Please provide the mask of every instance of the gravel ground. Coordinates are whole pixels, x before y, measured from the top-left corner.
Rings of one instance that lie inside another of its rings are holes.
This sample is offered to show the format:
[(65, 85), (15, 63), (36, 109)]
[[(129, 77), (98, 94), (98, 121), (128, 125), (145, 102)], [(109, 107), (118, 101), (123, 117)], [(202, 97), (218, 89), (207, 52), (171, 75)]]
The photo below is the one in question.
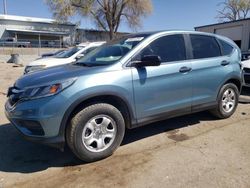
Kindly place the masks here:
[(156, 123), (143, 127), (127, 131), (122, 146), (109, 158), (98, 162), (87, 164), (82, 163), (75, 158), (69, 151), (61, 152), (55, 149), (25, 141), (9, 123), (4, 114), (4, 103), (6, 99), (5, 93), (8, 87), (24, 72), (22, 67), (13, 68), (12, 65), (0, 63), (0, 166), (0, 187), (89, 187), (143, 187), (228, 187), (250, 187), (250, 103), (250, 96), (250, 90), (245, 89), (242, 101), (236, 112), (231, 118), (224, 120), (218, 120), (206, 112), (198, 113), (168, 120)]

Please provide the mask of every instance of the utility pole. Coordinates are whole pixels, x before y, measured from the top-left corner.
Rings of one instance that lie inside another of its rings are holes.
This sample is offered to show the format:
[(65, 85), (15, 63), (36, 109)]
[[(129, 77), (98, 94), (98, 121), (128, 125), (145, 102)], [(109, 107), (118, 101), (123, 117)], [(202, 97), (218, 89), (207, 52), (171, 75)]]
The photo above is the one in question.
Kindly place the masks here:
[(4, 14), (7, 15), (7, 9), (6, 0), (3, 0), (4, 10)]

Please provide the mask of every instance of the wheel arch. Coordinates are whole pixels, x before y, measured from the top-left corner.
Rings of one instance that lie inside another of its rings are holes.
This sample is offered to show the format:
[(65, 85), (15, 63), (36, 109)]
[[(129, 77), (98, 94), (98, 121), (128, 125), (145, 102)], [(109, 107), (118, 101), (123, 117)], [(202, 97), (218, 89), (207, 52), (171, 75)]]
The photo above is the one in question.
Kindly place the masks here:
[(232, 78), (230, 78), (225, 81), (221, 86), (221, 87), (219, 87), (216, 98), (217, 101), (218, 99), (221, 88), (226, 84), (231, 83), (235, 84), (238, 89), (239, 93), (240, 94), (242, 86), (242, 84), (241, 79), (234, 77)]
[(95, 95), (78, 99), (73, 103), (70, 106), (64, 114), (63, 118), (61, 122), (59, 134), (64, 136), (65, 139), (65, 137), (66, 129), (68, 125), (71, 118), (72, 117), (84, 107), (88, 106), (95, 103), (107, 103), (112, 105), (116, 107), (122, 114), (124, 118), (125, 122), (126, 128), (132, 128), (132, 124), (136, 124), (136, 120), (133, 114), (132, 108), (127, 101), (127, 100), (121, 97), (114, 94), (107, 93), (103, 93), (99, 95)]
[(228, 79), (223, 85), (230, 83), (232, 83), (236, 85), (240, 94), (242, 86), (242, 81), (238, 78), (230, 78), (232, 79)]

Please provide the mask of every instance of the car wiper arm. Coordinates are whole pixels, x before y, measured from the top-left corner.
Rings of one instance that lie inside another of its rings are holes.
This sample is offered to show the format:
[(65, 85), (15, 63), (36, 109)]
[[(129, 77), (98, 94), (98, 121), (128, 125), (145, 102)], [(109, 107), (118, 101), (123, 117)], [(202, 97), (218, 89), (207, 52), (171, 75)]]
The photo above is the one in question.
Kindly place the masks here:
[(91, 67), (91, 65), (86, 63), (81, 62), (77, 62), (73, 64), (76, 65), (89, 67)]

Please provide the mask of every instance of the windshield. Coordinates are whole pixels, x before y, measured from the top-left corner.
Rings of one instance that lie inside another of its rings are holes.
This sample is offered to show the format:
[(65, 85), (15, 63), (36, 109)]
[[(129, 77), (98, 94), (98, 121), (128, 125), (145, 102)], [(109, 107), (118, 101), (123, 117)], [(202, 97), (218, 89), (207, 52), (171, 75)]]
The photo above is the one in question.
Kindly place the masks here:
[(78, 47), (74, 47), (70, 49), (63, 51), (55, 55), (54, 57), (59, 58), (66, 58), (70, 57), (83, 48), (85, 48), (83, 46), (79, 47), (81, 46), (76, 46)]
[(106, 65), (111, 64), (119, 60), (123, 57), (130, 51), (138, 44), (148, 36), (149, 35), (143, 34), (145, 35), (140, 34), (142, 35), (131, 35), (118, 39), (111, 41), (96, 49), (92, 51), (76, 62), (76, 64), (81, 64), (89, 66)]

